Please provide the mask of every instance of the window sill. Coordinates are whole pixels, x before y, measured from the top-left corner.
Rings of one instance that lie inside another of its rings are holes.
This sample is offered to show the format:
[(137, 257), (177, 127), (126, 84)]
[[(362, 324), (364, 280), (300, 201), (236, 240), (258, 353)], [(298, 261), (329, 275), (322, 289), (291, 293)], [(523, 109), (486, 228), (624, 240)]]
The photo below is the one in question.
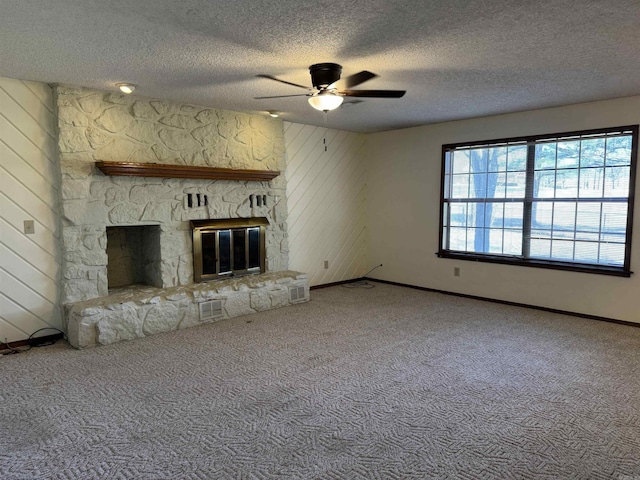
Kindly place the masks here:
[(436, 255), (440, 258), (444, 258), (468, 261), (503, 264), (560, 270), (576, 272), (596, 274), (623, 277), (629, 278), (634, 273), (621, 267), (614, 267), (552, 261), (525, 259), (517, 257), (482, 255), (447, 251), (439, 251)]

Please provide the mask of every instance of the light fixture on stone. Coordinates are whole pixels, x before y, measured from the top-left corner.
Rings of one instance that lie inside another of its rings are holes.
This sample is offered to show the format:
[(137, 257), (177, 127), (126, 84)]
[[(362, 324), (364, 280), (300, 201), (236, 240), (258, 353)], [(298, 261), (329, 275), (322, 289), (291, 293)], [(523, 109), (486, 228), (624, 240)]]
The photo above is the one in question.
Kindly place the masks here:
[(278, 118), (280, 114), (280, 112), (274, 110), (270, 110), (266, 112), (270, 115), (270, 116), (274, 118)]
[(115, 85), (119, 88), (122, 93), (129, 94), (133, 93), (136, 87), (135, 85), (128, 83), (118, 83)]
[(309, 97), (308, 102), (313, 108), (318, 110), (327, 112), (335, 109), (339, 107), (343, 102), (344, 98), (341, 96), (331, 91), (327, 90), (323, 90), (316, 95)]

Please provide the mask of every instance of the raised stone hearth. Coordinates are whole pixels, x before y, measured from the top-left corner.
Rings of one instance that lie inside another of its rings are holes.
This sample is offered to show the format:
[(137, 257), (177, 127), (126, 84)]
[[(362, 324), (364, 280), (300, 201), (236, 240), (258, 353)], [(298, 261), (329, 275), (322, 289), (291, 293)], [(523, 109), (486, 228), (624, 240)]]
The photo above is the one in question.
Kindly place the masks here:
[[(108, 344), (186, 328), (308, 301), (309, 291), (307, 275), (291, 271), (282, 271), (163, 289), (145, 286), (125, 289), (107, 296), (66, 305), (66, 317), (68, 321), (68, 337), (71, 344), (77, 348)], [(212, 301), (221, 308), (218, 314), (203, 318), (201, 304)]]

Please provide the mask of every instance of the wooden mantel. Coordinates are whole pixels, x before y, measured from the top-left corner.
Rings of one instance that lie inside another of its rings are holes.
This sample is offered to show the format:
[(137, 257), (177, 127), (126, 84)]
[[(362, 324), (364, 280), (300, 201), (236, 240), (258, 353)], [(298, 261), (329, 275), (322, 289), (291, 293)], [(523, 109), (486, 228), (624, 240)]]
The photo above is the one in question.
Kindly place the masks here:
[(125, 176), (148, 177), (202, 179), (217, 180), (258, 181), (271, 181), (280, 174), (280, 171), (255, 170), (232, 169), (203, 166), (173, 165), (150, 163), (110, 162), (99, 161), (95, 163), (96, 167), (102, 171), (105, 175), (114, 176)]

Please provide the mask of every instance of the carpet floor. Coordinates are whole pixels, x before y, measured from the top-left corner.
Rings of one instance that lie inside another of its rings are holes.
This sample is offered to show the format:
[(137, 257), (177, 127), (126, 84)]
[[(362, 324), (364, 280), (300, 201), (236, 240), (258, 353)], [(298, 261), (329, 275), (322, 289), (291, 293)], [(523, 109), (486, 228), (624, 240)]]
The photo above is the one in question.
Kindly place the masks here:
[(204, 326), (83, 351), (76, 351), (63, 342), (0, 359), (0, 478), (7, 479), (459, 479), (640, 479), (640, 328), (595, 321), (375, 283), (372, 289), (334, 287), (312, 291), (312, 302)]

